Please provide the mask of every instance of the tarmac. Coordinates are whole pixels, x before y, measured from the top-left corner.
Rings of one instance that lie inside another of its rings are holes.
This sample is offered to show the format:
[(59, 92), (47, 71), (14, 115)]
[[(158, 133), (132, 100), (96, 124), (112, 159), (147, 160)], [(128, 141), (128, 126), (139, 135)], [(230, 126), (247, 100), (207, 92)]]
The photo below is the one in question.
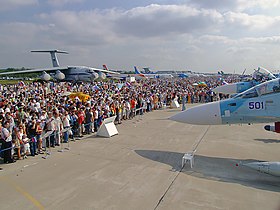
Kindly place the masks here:
[[(31, 210), (40, 209), (60, 210), (79, 209), (102, 209), (141, 210), (198, 209), (209, 210), (213, 209), (242, 210), (255, 209), (280, 210), (280, 178), (255, 171), (242, 165), (242, 163), (254, 161), (280, 161), (280, 145), (279, 134), (268, 132), (263, 129), (264, 124), (244, 125), (203, 126), (184, 124), (171, 121), (166, 119), (181, 110), (168, 108), (163, 110), (157, 110), (124, 122), (116, 127), (120, 133), (110, 138), (103, 138), (92, 135), (75, 142), (70, 142), (70, 150), (57, 151), (61, 148), (55, 147), (46, 159), (41, 155), (18, 161), (12, 164), (0, 164), (0, 210), (21, 209)], [(187, 163), (182, 167), (181, 163), (183, 154), (196, 148), (193, 168)]]

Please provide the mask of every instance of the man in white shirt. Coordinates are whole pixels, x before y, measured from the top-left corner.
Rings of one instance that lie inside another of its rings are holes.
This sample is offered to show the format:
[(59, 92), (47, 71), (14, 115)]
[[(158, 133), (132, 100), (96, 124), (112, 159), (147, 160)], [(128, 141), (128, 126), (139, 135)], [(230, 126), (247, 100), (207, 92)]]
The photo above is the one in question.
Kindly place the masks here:
[(59, 112), (54, 112), (54, 122), (55, 136), (56, 146), (60, 146), (61, 140), (60, 133), (61, 135), (62, 127), (62, 123)]
[[(66, 110), (62, 118), (63, 128), (66, 129), (70, 129), (70, 117), (67, 111)], [(65, 131), (63, 135), (64, 135), (64, 143), (67, 143), (69, 139), (69, 130)]]

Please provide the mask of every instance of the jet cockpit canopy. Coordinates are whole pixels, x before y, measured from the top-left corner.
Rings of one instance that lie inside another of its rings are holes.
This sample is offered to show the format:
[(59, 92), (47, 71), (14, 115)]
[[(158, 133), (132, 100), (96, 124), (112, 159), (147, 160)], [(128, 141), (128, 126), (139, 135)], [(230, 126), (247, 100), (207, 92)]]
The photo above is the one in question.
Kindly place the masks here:
[(280, 79), (278, 78), (276, 79), (270, 80), (266, 82), (260, 84), (245, 91), (239, 94), (232, 98), (251, 98), (260, 96), (274, 93), (279, 92), (280, 92)]

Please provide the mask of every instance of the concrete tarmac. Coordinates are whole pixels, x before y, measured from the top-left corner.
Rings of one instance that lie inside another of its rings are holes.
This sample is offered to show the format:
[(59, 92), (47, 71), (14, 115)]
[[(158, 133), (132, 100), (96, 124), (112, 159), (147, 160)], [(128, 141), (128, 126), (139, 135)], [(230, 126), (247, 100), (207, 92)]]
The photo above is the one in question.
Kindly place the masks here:
[[(70, 142), (70, 151), (58, 152), (58, 147), (52, 149), (51, 155), (46, 159), (41, 155), (18, 161), (12, 164), (0, 164), (0, 210), (21, 209), (48, 209), (52, 210), (75, 209), (113, 209), (130, 210), (134, 209), (145, 210), (156, 209), (160, 210), (175, 209), (215, 209), (243, 210), (253, 209), (280, 210), (280, 178), (258, 172), (241, 165), (245, 162), (258, 161), (280, 161), (280, 145), (279, 134), (265, 131), (262, 124), (250, 125), (212, 126), (203, 126), (183, 124), (167, 120), (167, 118), (180, 111), (179, 109), (165, 109), (151, 112), (132, 120), (128, 120), (117, 126), (119, 134), (110, 138), (91, 136), (75, 142)], [(187, 163), (182, 169), (181, 162), (183, 154), (197, 147), (194, 160), (194, 166), (192, 169)]]

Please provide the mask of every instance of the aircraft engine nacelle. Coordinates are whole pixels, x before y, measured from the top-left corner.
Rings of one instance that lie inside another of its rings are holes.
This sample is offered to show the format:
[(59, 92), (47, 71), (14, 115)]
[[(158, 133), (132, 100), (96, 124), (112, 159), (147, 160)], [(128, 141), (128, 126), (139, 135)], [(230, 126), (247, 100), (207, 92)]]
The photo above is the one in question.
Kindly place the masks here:
[(54, 79), (61, 80), (65, 79), (65, 73), (64, 75), (61, 71), (57, 71), (54, 77), (56, 78)]
[(43, 73), (40, 77), (42, 80), (48, 81), (52, 78), (51, 77), (48, 73), (44, 72)]
[(275, 133), (280, 133), (280, 122), (275, 122), (275, 125), (274, 126), (268, 125), (264, 126), (264, 129), (268, 131), (277, 132)]
[(98, 72), (99, 78), (103, 80), (106, 79), (106, 74), (102, 72)]
[(95, 72), (93, 74), (92, 72), (91, 80), (95, 80), (99, 78), (99, 74)]

